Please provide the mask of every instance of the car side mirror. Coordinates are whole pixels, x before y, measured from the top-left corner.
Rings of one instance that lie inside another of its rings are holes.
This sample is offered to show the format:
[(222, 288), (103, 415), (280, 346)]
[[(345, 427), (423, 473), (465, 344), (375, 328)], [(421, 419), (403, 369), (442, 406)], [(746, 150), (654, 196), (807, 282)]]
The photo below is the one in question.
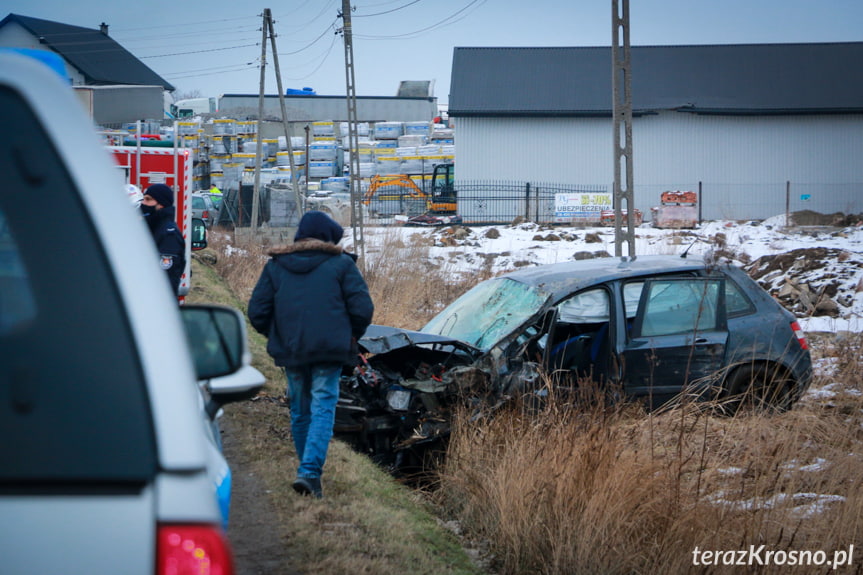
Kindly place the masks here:
[(194, 251), (204, 250), (208, 245), (207, 238), (207, 231), (204, 220), (199, 218), (192, 218), (191, 239), (192, 237), (191, 248)]
[(213, 418), (221, 406), (233, 402), (245, 400), (255, 396), (265, 383), (265, 378), (259, 371), (250, 365), (250, 354), (247, 348), (246, 326), (244, 318), (238, 310), (227, 306), (188, 304), (180, 308), (195, 368), (198, 381), (209, 380), (208, 389), (212, 398), (206, 407), (208, 414)]

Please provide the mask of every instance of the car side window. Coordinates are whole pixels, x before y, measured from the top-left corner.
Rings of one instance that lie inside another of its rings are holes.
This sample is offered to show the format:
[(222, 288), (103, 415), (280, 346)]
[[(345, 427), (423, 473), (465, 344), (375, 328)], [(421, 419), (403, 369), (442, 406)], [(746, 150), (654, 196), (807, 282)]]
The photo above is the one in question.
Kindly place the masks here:
[(629, 320), (635, 317), (638, 309), (638, 305), (644, 285), (644, 281), (634, 281), (623, 284), (623, 298), (625, 317)]
[(157, 469), (156, 444), (146, 385), (135, 342), (109, 261), (74, 179), (38, 117), (17, 91), (0, 87), (0, 108), (7, 132), (0, 142), (0, 171), (5, 179), (0, 191), (0, 404), (0, 490), (87, 488), (135, 488), (152, 479)]
[(641, 317), (636, 318), (636, 333), (638, 337), (651, 337), (684, 333), (696, 331), (707, 331), (719, 329), (720, 280), (699, 279), (693, 280), (679, 278), (655, 280), (647, 283), (643, 291), (640, 306)]
[(729, 317), (736, 317), (753, 313), (756, 311), (755, 307), (738, 285), (728, 277), (725, 282), (725, 296), (727, 313)]
[(7, 221), (4, 212), (0, 209), (0, 336), (10, 335), (36, 317), (37, 310), (28, 274), (21, 257), (17, 242)]

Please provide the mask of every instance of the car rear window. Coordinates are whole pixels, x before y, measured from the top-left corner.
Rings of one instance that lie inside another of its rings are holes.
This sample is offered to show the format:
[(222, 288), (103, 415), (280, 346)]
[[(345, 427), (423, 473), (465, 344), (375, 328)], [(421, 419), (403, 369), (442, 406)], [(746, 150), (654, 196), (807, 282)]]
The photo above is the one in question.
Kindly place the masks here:
[(202, 197), (196, 196), (192, 196), (193, 204), (192, 203), (193, 209), (200, 210), (205, 209), (206, 206), (205, 201)]
[(0, 172), (5, 176), (0, 192), (0, 437), (0, 492), (36, 489), (135, 488), (155, 476), (157, 459), (152, 421), (144, 379), (128, 322), (104, 253), (74, 183), (38, 119), (18, 93), (0, 87), (0, 102), (5, 131), (0, 143)]

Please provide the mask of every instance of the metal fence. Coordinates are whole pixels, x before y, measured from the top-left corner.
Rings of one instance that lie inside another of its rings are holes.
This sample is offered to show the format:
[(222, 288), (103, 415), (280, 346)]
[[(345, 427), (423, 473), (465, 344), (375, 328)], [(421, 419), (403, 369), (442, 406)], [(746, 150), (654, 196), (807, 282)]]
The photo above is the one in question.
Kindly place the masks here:
[[(636, 185), (634, 189), (634, 207), (642, 212), (644, 221), (651, 221), (651, 208), (659, 205), (662, 192), (674, 190), (687, 190), (698, 192), (699, 219), (760, 220), (779, 215), (800, 212), (815, 212), (823, 214), (863, 214), (863, 183), (821, 184), (787, 182), (752, 184), (722, 184), (703, 182), (692, 182), (661, 185)], [(464, 224), (473, 225), (510, 223), (517, 218), (542, 224), (577, 223), (581, 220), (596, 221), (599, 217), (589, 217), (583, 210), (577, 217), (569, 218), (562, 212), (561, 195), (580, 194), (582, 198), (594, 196), (600, 202), (591, 204), (593, 212), (613, 208), (610, 202), (602, 204), (612, 193), (612, 185), (573, 185), (508, 181), (456, 181), (454, 186), (458, 193), (458, 212)]]

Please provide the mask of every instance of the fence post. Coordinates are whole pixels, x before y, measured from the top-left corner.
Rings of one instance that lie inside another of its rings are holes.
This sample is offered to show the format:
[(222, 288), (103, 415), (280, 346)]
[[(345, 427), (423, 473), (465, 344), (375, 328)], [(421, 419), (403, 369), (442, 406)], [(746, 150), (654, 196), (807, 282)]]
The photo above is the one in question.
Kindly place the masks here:
[(703, 182), (699, 180), (698, 185), (698, 222), (700, 226), (703, 221)]
[(789, 227), (791, 222), (790, 213), (790, 194), (791, 182), (786, 180), (786, 195), (785, 202), (786, 206), (785, 211), (785, 227)]
[(525, 220), (530, 222), (530, 184), (528, 181), (525, 185)]

